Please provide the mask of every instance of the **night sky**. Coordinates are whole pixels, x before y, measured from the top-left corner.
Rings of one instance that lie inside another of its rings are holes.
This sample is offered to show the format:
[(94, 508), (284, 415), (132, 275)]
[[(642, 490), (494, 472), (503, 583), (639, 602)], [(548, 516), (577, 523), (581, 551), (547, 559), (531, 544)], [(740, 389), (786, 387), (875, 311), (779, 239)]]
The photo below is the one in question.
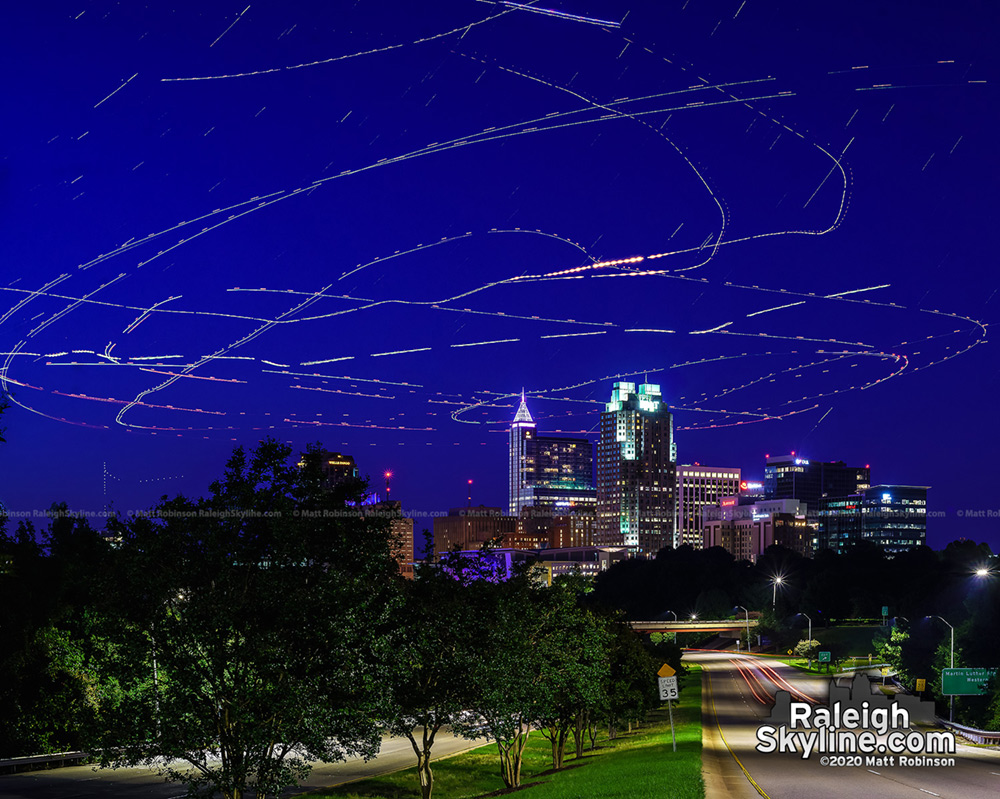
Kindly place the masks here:
[(871, 466), (873, 483), (930, 485), (928, 543), (937, 548), (960, 536), (1000, 546), (996, 408), (1000, 360), (986, 333), (1000, 311), (997, 245), (998, 15), (992, 2), (776, 2), (749, 0), (378, 2), (137, 3), (82, 0), (69, 3), (5, 4), (0, 25), (4, 82), (0, 200), (0, 379), (9, 395), (0, 500), (13, 512), (30, 513), (58, 500), (85, 511), (146, 509), (162, 494), (203, 495), (236, 443), (250, 446), (267, 434), (301, 449), (310, 441), (352, 455), (380, 489), (384, 470), (393, 470), (391, 497), (420, 514), (465, 504), (469, 478), (474, 503), (501, 505), (506, 497), (506, 431), (523, 387), (540, 430), (594, 434), (614, 379), (659, 382), (674, 414), (680, 462), (739, 467), (759, 480), (767, 452)]

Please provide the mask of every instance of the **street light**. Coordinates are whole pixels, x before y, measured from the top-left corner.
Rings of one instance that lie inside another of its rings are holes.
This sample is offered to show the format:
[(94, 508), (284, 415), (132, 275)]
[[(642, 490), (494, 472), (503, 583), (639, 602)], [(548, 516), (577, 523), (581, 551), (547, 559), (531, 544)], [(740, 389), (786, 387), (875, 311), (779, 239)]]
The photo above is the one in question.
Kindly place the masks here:
[(808, 621), (808, 640), (811, 644), (812, 637), (811, 632), (811, 617), (804, 613), (799, 612), (795, 615), (800, 615), (805, 617)]
[(774, 610), (776, 603), (776, 589), (778, 585), (783, 584), (783, 576), (777, 576), (772, 579), (772, 584), (773, 588), (772, 595), (772, 610)]
[[(940, 616), (936, 615), (929, 615), (924, 618), (936, 618), (940, 620), (950, 628), (951, 634), (950, 661), (950, 668), (954, 669), (954, 627)], [(954, 695), (950, 695), (950, 712), (949, 721), (953, 721)], [(943, 678), (942, 680), (942, 688), (943, 686)]]
[(748, 654), (751, 650), (751, 643), (749, 623), (749, 611), (745, 607), (741, 606), (736, 606), (736, 607), (745, 611), (746, 617), (747, 645), (748, 643)]
[[(673, 615), (674, 620), (675, 624), (678, 620), (677, 614), (673, 610), (668, 610), (664, 613), (669, 613)], [(673, 632), (673, 641), (676, 645), (677, 641), (677, 633), (676, 628)]]

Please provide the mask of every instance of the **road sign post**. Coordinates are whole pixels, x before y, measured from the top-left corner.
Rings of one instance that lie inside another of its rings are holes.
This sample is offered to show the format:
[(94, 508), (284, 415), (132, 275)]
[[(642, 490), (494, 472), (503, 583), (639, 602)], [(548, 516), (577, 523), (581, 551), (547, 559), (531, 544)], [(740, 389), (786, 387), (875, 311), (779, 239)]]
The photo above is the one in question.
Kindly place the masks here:
[(672, 711), (672, 700), (679, 698), (678, 681), (676, 675), (676, 671), (668, 664), (664, 663), (657, 672), (659, 692), (661, 701), (667, 701), (670, 720), (673, 751), (676, 752), (676, 739)]

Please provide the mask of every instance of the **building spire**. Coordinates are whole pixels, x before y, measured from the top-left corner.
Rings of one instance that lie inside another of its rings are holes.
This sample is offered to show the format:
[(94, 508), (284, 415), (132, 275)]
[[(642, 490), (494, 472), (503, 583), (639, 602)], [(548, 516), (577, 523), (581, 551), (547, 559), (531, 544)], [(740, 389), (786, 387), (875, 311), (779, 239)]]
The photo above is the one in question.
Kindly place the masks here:
[(522, 388), (520, 405), (519, 406), (513, 421), (514, 424), (523, 423), (533, 423), (533, 420), (527, 407), (525, 400), (525, 396), (524, 389)]

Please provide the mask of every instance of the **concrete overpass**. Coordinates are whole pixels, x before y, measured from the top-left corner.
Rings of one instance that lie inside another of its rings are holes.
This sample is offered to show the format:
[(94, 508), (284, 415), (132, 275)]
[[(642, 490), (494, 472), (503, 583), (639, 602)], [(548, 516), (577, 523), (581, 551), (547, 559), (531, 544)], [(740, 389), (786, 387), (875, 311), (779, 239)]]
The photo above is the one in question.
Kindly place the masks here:
[[(629, 623), (633, 630), (640, 633), (647, 634), (656, 632), (663, 633), (687, 632), (702, 633), (731, 633), (733, 637), (738, 637), (741, 632), (746, 632), (748, 620), (744, 619), (710, 620), (699, 620), (633, 621)], [(749, 621), (749, 628), (754, 629), (757, 625), (759, 620), (752, 618)]]

